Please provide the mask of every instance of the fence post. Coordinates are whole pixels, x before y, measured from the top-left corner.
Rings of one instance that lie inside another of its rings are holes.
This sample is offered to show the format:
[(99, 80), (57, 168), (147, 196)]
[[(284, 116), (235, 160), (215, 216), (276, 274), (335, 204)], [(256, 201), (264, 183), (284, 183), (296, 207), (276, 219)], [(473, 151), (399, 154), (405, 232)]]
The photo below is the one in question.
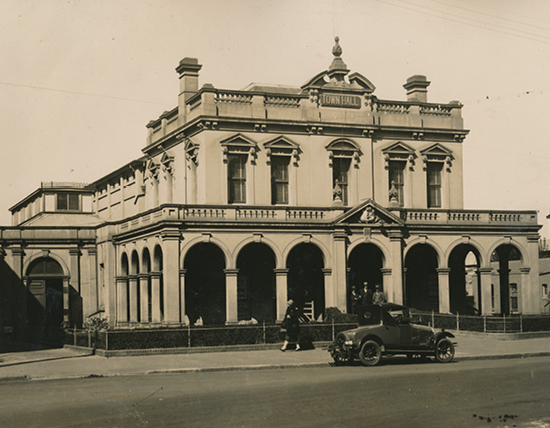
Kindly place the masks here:
[(77, 343), (76, 332), (76, 324), (73, 329), (74, 339), (74, 345), (75, 347)]
[(265, 319), (263, 322), (263, 342), (265, 346), (266, 343), (266, 334), (265, 323)]
[(106, 352), (109, 348), (108, 333), (108, 330), (105, 330), (105, 339), (106, 345), (105, 343)]
[(503, 314), (504, 328), (504, 333), (506, 333), (506, 314)]
[(520, 313), (520, 332), (523, 333), (523, 327), (522, 316)]
[(432, 312), (432, 328), (435, 328), (435, 313), (433, 309)]
[(334, 319), (332, 319), (332, 341), (334, 341), (335, 336), (334, 323)]
[(487, 329), (487, 324), (486, 326), (487, 320), (486, 314), (483, 318), (484, 318), (484, 333), (486, 333)]
[(459, 312), (457, 311), (456, 319), (457, 327), (457, 331), (460, 331), (460, 327)]
[(190, 323), (187, 325), (188, 329), (188, 348), (192, 347), (191, 346), (191, 336)]
[(92, 331), (88, 330), (88, 347), (91, 348), (91, 332)]

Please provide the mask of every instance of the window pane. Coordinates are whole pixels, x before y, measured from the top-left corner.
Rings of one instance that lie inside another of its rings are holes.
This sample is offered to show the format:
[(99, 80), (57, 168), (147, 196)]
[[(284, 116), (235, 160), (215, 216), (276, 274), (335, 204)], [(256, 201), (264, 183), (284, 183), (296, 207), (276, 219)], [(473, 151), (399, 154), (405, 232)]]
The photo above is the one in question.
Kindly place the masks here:
[(271, 169), (272, 191), (272, 204), (288, 204), (288, 188), (289, 184), (288, 177), (288, 169), (290, 157), (286, 156), (273, 156), (271, 160)]
[(348, 205), (348, 174), (351, 162), (351, 158), (333, 158), (333, 189), (337, 184), (341, 187), (342, 194), (341, 198), (344, 205)]
[(390, 161), (389, 166), (389, 189), (391, 189), (393, 183), (398, 193), (398, 200), (399, 206), (404, 206), (404, 171), (406, 162), (402, 161)]
[(58, 193), (57, 196), (57, 210), (67, 210), (68, 208), (68, 200), (67, 196), (69, 196), (65, 193)]
[(246, 167), (247, 155), (228, 155), (228, 186), (229, 196), (228, 194), (229, 203), (246, 203)]
[(71, 193), (71, 194), (68, 195), (69, 199), (69, 210), (79, 210), (79, 196), (80, 195)]
[(442, 163), (428, 163), (427, 168), (427, 188), (428, 204), (428, 208), (436, 208), (441, 207), (441, 179)]

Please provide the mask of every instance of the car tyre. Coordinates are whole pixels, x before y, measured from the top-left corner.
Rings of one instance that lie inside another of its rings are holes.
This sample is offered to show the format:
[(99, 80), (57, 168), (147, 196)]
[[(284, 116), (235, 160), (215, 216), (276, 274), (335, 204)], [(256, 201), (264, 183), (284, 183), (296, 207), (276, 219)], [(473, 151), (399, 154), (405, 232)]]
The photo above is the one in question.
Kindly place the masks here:
[(381, 350), (380, 345), (376, 342), (372, 340), (367, 340), (362, 346), (359, 355), (360, 360), (363, 365), (368, 366), (375, 366), (380, 363), (381, 357)]
[(452, 361), (454, 357), (455, 351), (453, 343), (447, 338), (443, 338), (437, 342), (435, 350), (435, 358), (437, 362), (443, 363), (447, 363)]

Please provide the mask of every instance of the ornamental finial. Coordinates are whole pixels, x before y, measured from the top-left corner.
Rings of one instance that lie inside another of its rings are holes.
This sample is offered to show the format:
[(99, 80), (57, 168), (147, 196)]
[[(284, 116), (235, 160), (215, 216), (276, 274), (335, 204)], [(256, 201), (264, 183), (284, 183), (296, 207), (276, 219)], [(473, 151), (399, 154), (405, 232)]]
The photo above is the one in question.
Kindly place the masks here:
[(339, 44), (339, 38), (337, 35), (335, 38), (335, 44), (332, 50), (332, 54), (336, 57), (340, 57), (342, 53), (342, 49)]

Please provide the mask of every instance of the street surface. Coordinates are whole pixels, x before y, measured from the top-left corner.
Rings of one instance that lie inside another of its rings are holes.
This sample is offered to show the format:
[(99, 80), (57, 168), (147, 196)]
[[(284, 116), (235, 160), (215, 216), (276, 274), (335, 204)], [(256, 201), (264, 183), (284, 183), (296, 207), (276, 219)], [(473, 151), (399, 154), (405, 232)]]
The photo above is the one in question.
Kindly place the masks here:
[(550, 423), (550, 357), (453, 362), (449, 364), (425, 363), (410, 364), (396, 356), (379, 367), (368, 368), (364, 366), (233, 371), (106, 377), (102, 378), (4, 382), (0, 384), (0, 427), (190, 427), (360, 427), (548, 427)]

